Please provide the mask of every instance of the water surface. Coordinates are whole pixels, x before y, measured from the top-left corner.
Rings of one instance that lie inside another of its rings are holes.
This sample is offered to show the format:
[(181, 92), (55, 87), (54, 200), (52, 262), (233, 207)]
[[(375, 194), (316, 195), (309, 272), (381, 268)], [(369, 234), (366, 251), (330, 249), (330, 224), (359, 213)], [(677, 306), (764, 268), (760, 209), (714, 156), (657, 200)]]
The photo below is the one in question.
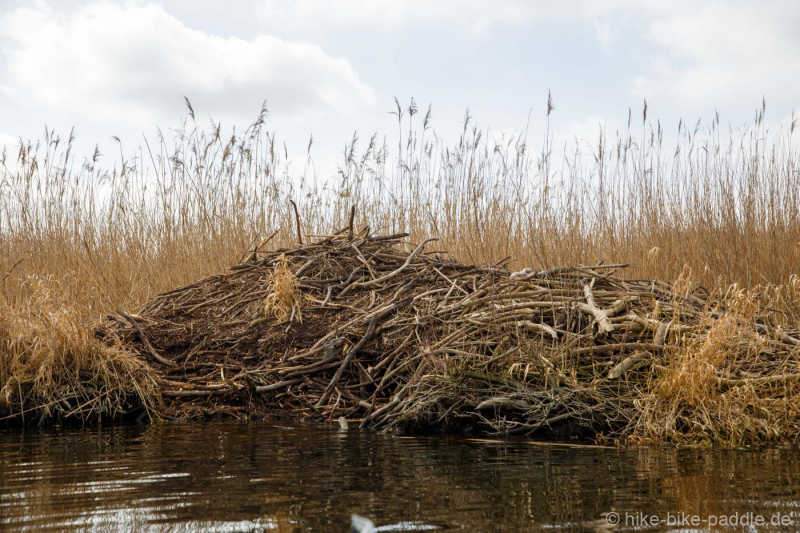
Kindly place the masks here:
[(620, 449), (448, 437), (396, 437), (366, 431), (298, 425), (293, 430), (277, 429), (269, 421), (250, 422), (172, 423), (56, 430), (0, 430), (0, 530), (99, 530), (244, 531), (347, 531), (351, 512), (369, 516), (382, 531), (449, 529), (472, 531), (603, 530), (618, 515), (621, 529), (659, 530), (674, 529), (667, 521), (696, 517), (706, 522), (682, 530), (708, 530), (708, 519), (758, 517), (768, 522), (758, 529), (793, 530), (800, 528), (800, 453), (791, 447), (750, 450), (704, 450), (660, 448)]

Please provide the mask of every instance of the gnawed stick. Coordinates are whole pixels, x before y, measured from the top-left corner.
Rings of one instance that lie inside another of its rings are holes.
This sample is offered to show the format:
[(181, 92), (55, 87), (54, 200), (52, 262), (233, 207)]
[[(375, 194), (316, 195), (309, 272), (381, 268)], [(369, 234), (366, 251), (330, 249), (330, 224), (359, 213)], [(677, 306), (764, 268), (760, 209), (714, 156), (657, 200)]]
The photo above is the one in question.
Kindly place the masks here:
[(581, 310), (594, 316), (598, 326), (598, 334), (604, 336), (614, 331), (614, 327), (609, 318), (608, 312), (604, 311), (597, 307), (592, 291), (591, 285), (584, 285), (584, 292), (587, 302), (586, 304), (579, 304)]

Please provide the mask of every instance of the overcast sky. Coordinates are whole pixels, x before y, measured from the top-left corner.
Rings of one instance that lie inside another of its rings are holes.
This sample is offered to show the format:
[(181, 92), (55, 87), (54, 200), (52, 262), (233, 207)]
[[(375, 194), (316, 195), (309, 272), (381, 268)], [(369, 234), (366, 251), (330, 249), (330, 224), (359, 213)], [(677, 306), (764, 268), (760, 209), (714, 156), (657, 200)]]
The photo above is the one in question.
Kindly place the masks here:
[(676, 129), (679, 116), (692, 123), (720, 111), (724, 124), (745, 125), (765, 96), (771, 124), (785, 123), (800, 101), (800, 1), (619, 0), (428, 0), (255, 0), (223, 1), (0, 0), (0, 144), (40, 139), (47, 124), (66, 136), (74, 125), (81, 150), (87, 155), (96, 142), (106, 148), (112, 135), (120, 137), (128, 148), (140, 144), (143, 133), (152, 137), (156, 126), (175, 128), (186, 115), (183, 96), (190, 98), (200, 122), (213, 118), (226, 126), (250, 124), (266, 99), (270, 112), (268, 125), (296, 153), (304, 153), (310, 133), (315, 136), (314, 157), (327, 162), (357, 130), (364, 139), (374, 132), (394, 136), (393, 96), (406, 103), (413, 95), (421, 109), (432, 103), (437, 134), (454, 140), (467, 106), (479, 124), (500, 132), (524, 130), (531, 110), (531, 130), (541, 138), (548, 90), (557, 106), (551, 121), (558, 137), (595, 138), (599, 123), (611, 131), (625, 126), (629, 106), (638, 117), (645, 97), (652, 117), (659, 117), (668, 129)]

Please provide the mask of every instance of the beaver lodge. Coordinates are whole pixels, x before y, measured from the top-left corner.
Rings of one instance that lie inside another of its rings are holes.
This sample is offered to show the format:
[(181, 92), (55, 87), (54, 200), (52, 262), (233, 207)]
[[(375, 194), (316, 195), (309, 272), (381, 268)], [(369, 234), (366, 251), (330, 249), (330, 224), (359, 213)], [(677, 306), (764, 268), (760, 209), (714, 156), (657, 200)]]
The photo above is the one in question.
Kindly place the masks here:
[[(782, 313), (763, 306), (764, 295), (731, 288), (726, 294), (711, 295), (685, 278), (673, 283), (622, 278), (625, 265), (600, 265), (512, 271), (502, 264), (472, 266), (452, 260), (428, 239), (414, 245), (405, 243), (406, 235), (372, 236), (367, 228), (358, 233), (346, 229), (292, 249), (256, 252), (229, 271), (159, 295), (136, 312), (116, 311), (93, 334), (105, 348), (134, 355), (142, 365), (130, 371), (154, 386), (127, 389), (124, 408), (98, 399), (109, 396), (111, 385), (96, 384), (89, 394), (86, 377), (81, 392), (45, 408), (48, 417), (116, 417), (143, 405), (147, 414), (168, 418), (238, 417), (284, 417), (330, 421), (344, 417), (365, 427), (387, 430), (473, 430), (506, 435), (580, 437), (623, 442), (685, 442), (730, 443), (796, 440), (800, 429), (798, 414), (800, 330)], [(38, 410), (36, 398), (19, 382), (0, 407), (11, 415)]]

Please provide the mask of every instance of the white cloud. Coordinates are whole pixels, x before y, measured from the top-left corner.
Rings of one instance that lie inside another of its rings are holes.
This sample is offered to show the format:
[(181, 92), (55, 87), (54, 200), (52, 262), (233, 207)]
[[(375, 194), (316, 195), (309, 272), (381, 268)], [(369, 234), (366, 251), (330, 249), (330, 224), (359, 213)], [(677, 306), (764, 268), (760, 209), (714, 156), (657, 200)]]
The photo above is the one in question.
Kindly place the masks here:
[(0, 132), (0, 154), (5, 146), (7, 151), (10, 151), (19, 145), (19, 138), (11, 135)]
[(673, 102), (685, 107), (704, 108), (709, 106), (758, 105), (763, 95), (784, 105), (795, 105), (796, 88), (800, 78), (800, 34), (796, 29), (796, 22), (800, 17), (800, 6), (795, 2), (756, 3), (734, 0), (726, 3), (712, 1), (694, 2), (677, 2), (669, 9), (654, 9), (646, 35), (658, 48), (649, 60), (647, 70), (634, 77), (633, 89), (635, 94)]
[(594, 20), (592, 24), (596, 32), (597, 38), (603, 48), (607, 52), (609, 52), (615, 43), (619, 40), (618, 29), (606, 18), (600, 18)]
[[(0, 126), (5, 132), (37, 139), (46, 123), (62, 133), (77, 125), (78, 142), (93, 145), (117, 134), (130, 146), (157, 124), (174, 127), (185, 114), (183, 95), (190, 98), (201, 120), (211, 116), (225, 126), (249, 124), (265, 98), (271, 111), (269, 126), (293, 149), (304, 154), (309, 134), (314, 134), (313, 156), (327, 162), (355, 129), (365, 136), (374, 131), (396, 134), (388, 112), (392, 95), (416, 96), (419, 102), (434, 101), (436, 133), (456, 139), (463, 106), (471, 105), (479, 122), (511, 135), (513, 127), (525, 129), (525, 110), (551, 87), (555, 97), (571, 101), (558, 107), (552, 121), (555, 147), (576, 138), (596, 145), (601, 121), (610, 139), (627, 117), (623, 110), (618, 123), (602, 119), (648, 98), (652, 114), (671, 126), (679, 117), (707, 116), (717, 107), (725, 118), (748, 119), (764, 94), (772, 112), (781, 116), (797, 106), (795, 87), (800, 81), (800, 35), (793, 26), (800, 17), (800, 4), (787, 0), (756, 4), (749, 0), (495, 0), (241, 0), (225, 5), (208, 0), (0, 0)], [(467, 33), (486, 53), (448, 48), (448, 42), (463, 40)], [(529, 142), (539, 142), (542, 114), (535, 111)], [(527, 36), (558, 44), (548, 48), (528, 46)], [(348, 55), (365, 79), (345, 59), (334, 57), (329, 50)], [(460, 70), (476, 73), (475, 82), (465, 83)], [(411, 38), (415, 45), (401, 58)]]
[(494, 25), (509, 24), (525, 24), (534, 20), (553, 19), (581, 19), (590, 20), (622, 8), (633, 9), (651, 2), (631, 0), (607, 0), (600, 2), (589, 0), (565, 0), (558, 2), (547, 0), (498, 0), (490, 2), (483, 0), (334, 0), (259, 0), (261, 15), (265, 23), (283, 27), (306, 28), (310, 25), (324, 27), (342, 26), (360, 28), (398, 29), (409, 26), (431, 24), (462, 27), (480, 33)]
[(602, 134), (605, 143), (612, 143), (620, 135), (624, 135), (622, 125), (618, 119), (614, 117), (610, 118), (594, 115), (581, 120), (570, 121), (565, 127), (555, 129), (553, 143), (555, 147), (567, 146), (571, 147), (576, 143), (583, 150), (588, 149), (593, 152), (597, 150)]
[(249, 40), (234, 37), (224, 38), (187, 27), (158, 5), (116, 4), (103, 0), (60, 14), (43, 3), (34, 8), (20, 8), (4, 15), (0, 28), (8, 44), (4, 47), (8, 66), (5, 93), (20, 95), (34, 105), (61, 109), (102, 124), (122, 124), (137, 128), (150, 128), (169, 117), (175, 117), (185, 94), (208, 115), (242, 122), (252, 118), (265, 98), (271, 109), (297, 120), (312, 120), (316, 117), (357, 113), (376, 103), (375, 91), (363, 81), (346, 60), (329, 56), (318, 46), (307, 42), (283, 40), (269, 35), (258, 35)]
[(706, 111), (710, 106), (740, 107), (757, 105), (763, 95), (783, 106), (794, 105), (795, 88), (800, 81), (800, 33), (796, 29), (800, 14), (800, 4), (794, 0), (775, 0), (767, 3), (748, 0), (568, 0), (557, 2), (546, 0), (438, 0), (434, 2), (427, 0), (256, 0), (264, 24), (287, 29), (287, 33), (310, 31), (318, 32), (367, 29), (400, 32), (420, 26), (453, 27), (481, 34), (500, 27), (521, 26), (550, 21), (584, 22), (593, 30), (598, 43), (608, 53), (618, 49), (632, 68), (626, 77), (632, 95), (670, 103), (686, 112)]

